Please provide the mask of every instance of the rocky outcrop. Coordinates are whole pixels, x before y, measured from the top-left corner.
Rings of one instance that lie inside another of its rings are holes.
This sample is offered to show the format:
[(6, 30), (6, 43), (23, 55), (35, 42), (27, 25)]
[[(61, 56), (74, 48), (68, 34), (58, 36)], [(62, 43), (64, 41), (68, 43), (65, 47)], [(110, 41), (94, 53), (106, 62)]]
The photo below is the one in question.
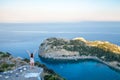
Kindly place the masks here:
[(89, 58), (93, 59), (93, 58), (103, 62), (103, 63), (107, 63), (105, 64), (110, 65), (118, 69), (120, 69), (120, 47), (107, 41), (90, 41), (86, 40), (83, 38), (75, 38), (71, 40), (59, 38), (49, 38), (47, 39), (40, 45), (39, 50), (39, 56), (43, 58), (54, 59), (62, 59), (60, 60), (67, 59), (65, 60), (72, 59), (70, 60), (87, 59), (85, 58), (89, 59)]
[(11, 55), (10, 53), (6, 52), (0, 52), (0, 80), (39, 80), (37, 79), (42, 80), (40, 79), (45, 80), (54, 80), (52, 79), (57, 80), (66, 80), (60, 76), (52, 70), (47, 68), (44, 64), (42, 64), (39, 62), (35, 62), (35, 64), (34, 68), (31, 69), (29, 63), (29, 59), (23, 59), (19, 57), (16, 58)]
[(11, 70), (16, 69), (16, 68), (24, 65), (27, 65), (30, 64), (24, 61), (23, 60), (21, 57), (16, 57), (16, 58), (11, 55), (10, 53), (6, 52), (7, 53), (3, 52), (0, 52), (0, 64), (1, 62), (0, 67), (0, 72)]
[[(66, 39), (58, 38), (50, 38), (48, 39), (47, 39), (40, 45), (39, 50), (40, 54), (39, 55), (43, 57), (50, 58), (58, 57), (69, 56), (79, 56), (79, 52), (75, 51), (70, 51), (63, 48), (65, 45), (66, 43), (67, 45), (70, 41)], [(72, 46), (71, 44), (70, 46)]]
[[(91, 49), (89, 48), (96, 48), (104, 51), (113, 53), (118, 54), (120, 54), (120, 47), (107, 41), (88, 41), (83, 38), (74, 38), (73, 40), (69, 40), (60, 38), (48, 38), (50, 39), (46, 39), (40, 46), (39, 48), (39, 52), (40, 54), (38, 55), (45, 57), (50, 57), (48, 58), (52, 57), (56, 57), (67, 56), (79, 56), (81, 52), (82, 53), (87, 52), (83, 50), (81, 50), (79, 49), (83, 49), (81, 47), (87, 48)], [(75, 50), (75, 46), (77, 49), (77, 46), (79, 50), (78, 50)], [(98, 51), (96, 54), (99, 53)], [(82, 46), (80, 47), (78, 46)], [(68, 49), (69, 47), (69, 51)]]

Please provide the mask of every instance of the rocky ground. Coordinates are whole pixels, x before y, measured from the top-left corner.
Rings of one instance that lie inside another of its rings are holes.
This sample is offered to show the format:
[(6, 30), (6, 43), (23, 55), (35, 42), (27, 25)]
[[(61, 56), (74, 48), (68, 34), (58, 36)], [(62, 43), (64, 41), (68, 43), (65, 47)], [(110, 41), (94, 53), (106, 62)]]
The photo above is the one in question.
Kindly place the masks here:
[(29, 65), (25, 65), (25, 66), (18, 67), (17, 69), (8, 71), (6, 72), (1, 72), (0, 75), (0, 80), (42, 80), (42, 76), (41, 75), (43, 71), (43, 68), (36, 67), (32, 68), (31, 69)]
[(29, 59), (23, 59), (19, 57), (16, 58), (11, 55), (10, 53), (6, 52), (0, 52), (0, 80), (66, 80), (60, 76), (53, 71), (54, 70), (49, 69), (44, 65), (38, 62), (35, 62), (35, 66), (33, 67), (34, 68), (30, 67), (29, 63)]

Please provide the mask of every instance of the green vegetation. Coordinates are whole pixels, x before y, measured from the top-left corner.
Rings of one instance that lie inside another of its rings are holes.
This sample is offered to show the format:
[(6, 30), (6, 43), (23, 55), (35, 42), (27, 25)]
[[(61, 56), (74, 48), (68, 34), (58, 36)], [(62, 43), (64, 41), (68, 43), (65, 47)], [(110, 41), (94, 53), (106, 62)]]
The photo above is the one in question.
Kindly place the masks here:
[(120, 64), (118, 64), (116, 65), (120, 67)]
[(6, 58), (4, 57), (10, 57), (12, 55), (10, 53), (6, 52), (7, 53), (3, 52), (0, 52), (0, 58), (4, 58), (2, 57)]
[[(51, 38), (46, 40), (50, 41), (47, 43), (52, 46), (60, 46), (66, 44), (68, 44), (68, 42), (63, 40), (63, 39)], [(44, 43), (40, 44), (43, 45), (44, 45)]]
[(45, 75), (44, 80), (62, 80), (59, 78), (57, 77), (59, 76), (49, 75)]
[(29, 63), (30, 61), (30, 60), (26, 58), (22, 60), (26, 62)]
[(88, 45), (93, 46), (93, 45), (106, 51), (108, 51), (118, 54), (120, 54), (120, 47), (114, 44), (110, 43), (106, 41), (102, 42), (104, 41), (100, 42), (102, 41), (94, 41), (92, 42), (88, 42)]
[(0, 52), (0, 64), (1, 62), (0, 67), (0, 72), (7, 71), (7, 70), (11, 70), (13, 66), (14, 68), (15, 64), (10, 64), (10, 63), (6, 61), (11, 55), (10, 53), (6, 52), (7, 53), (3, 52)]
[[(116, 49), (116, 52), (120, 51), (117, 49), (117, 46), (108, 42), (99, 42), (101, 41), (90, 42), (86, 43), (80, 40), (71, 40), (67, 41), (63, 39), (51, 38), (46, 40), (49, 40), (47, 41), (48, 45), (52, 46), (51, 49), (54, 47), (59, 50), (60, 49), (64, 49), (68, 51), (75, 51), (79, 52), (80, 57), (81, 55), (90, 56), (95, 56), (101, 59), (101, 60), (108, 61), (119, 61), (120, 63), (120, 54), (114, 52)], [(91, 46), (94, 45), (96, 46)]]
[(2, 63), (0, 65), (0, 72), (11, 70), (11, 68), (15, 66), (14, 64)]
[(98, 47), (87, 46), (86, 44), (82, 42), (81, 44), (81, 41), (72, 41), (72, 44), (69, 44), (74, 46), (69, 46), (69, 45), (62, 47), (65, 49), (69, 51), (78, 51), (80, 55), (84, 55), (89, 56), (87, 55), (92, 56), (96, 56), (103, 60), (108, 61), (119, 61), (120, 63), (120, 54), (116, 54), (108, 50), (107, 51)]

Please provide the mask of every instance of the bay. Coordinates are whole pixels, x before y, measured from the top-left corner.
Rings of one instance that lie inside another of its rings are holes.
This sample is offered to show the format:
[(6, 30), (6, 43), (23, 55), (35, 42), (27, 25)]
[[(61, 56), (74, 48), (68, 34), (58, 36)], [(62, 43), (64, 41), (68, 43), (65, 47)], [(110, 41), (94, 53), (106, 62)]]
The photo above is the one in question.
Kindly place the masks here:
[[(52, 37), (64, 38), (68, 39), (72, 39), (76, 37), (83, 37), (88, 40), (97, 40), (108, 41), (115, 44), (120, 45), (120, 37), (119, 39), (120, 33), (119, 34), (120, 27), (120, 23), (118, 22), (112, 22), (114, 23), (109, 22), (105, 23), (106, 22), (100, 23), (95, 22), (97, 23), (90, 22), (92, 23), (67, 23), (61, 24), (63, 23), (55, 24), (4, 24), (0, 24), (0, 51), (9, 52), (14, 56), (16, 57), (29, 58), (28, 53), (27, 55), (26, 50), (28, 50), (31, 52), (32, 52), (39, 49), (39, 45), (46, 39)], [(120, 80), (120, 73), (112, 69), (105, 65), (98, 62), (93, 61), (89, 61), (73, 63), (57, 63), (55, 64), (51, 63), (47, 63), (43, 61), (41, 61), (37, 53), (35, 56), (35, 60), (40, 62), (44, 64), (46, 64), (47, 67), (54, 70), (57, 73), (68, 80)]]

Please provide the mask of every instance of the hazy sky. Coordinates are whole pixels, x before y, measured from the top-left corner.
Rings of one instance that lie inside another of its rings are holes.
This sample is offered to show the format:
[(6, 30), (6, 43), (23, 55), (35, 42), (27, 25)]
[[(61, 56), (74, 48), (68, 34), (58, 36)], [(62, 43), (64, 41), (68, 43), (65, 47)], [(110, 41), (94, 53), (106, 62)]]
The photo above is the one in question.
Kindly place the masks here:
[(71, 22), (88, 21), (120, 21), (120, 0), (0, 0), (0, 22)]

